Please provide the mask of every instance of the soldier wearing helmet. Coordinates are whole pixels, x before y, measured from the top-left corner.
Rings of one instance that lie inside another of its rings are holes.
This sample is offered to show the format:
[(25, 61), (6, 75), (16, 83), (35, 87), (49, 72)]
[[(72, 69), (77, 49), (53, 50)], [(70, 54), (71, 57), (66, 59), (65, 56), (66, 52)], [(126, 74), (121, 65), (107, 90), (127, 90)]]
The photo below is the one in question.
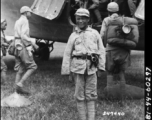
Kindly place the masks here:
[[(129, 25), (123, 26), (124, 22), (126, 22), (128, 24), (135, 24), (134, 26), (138, 25), (137, 24), (136, 20), (132, 18), (120, 16), (118, 13), (119, 13), (119, 7), (117, 3), (115, 2), (110, 2), (107, 7), (108, 13), (109, 11), (109, 16), (104, 19), (102, 25), (100, 33), (102, 39), (104, 39), (104, 41), (107, 41), (106, 48), (106, 61), (107, 79), (107, 92), (110, 93), (115, 92), (110, 90), (113, 90), (111, 89), (114, 84), (114, 75), (118, 75), (120, 80), (121, 92), (121, 96), (122, 100), (125, 93), (125, 75), (124, 77), (125, 71), (130, 64), (130, 49), (124, 45), (118, 44), (119, 43), (121, 43), (122, 40), (127, 41), (125, 38), (125, 36), (129, 35), (129, 33), (122, 33), (125, 32), (130, 32), (129, 28), (127, 28), (128, 26)], [(112, 40), (111, 41), (113, 40), (118, 41), (118, 42), (114, 44), (113, 44), (108, 41)], [(107, 36), (112, 36), (111, 38)], [(126, 29), (124, 32), (123, 29)], [(131, 39), (134, 39), (132, 36)], [(129, 39), (128, 37), (127, 39)], [(125, 21), (124, 20), (125, 18)], [(138, 34), (138, 31), (137, 32)], [(131, 40), (130, 41), (131, 43)]]
[(1, 19), (1, 49), (0, 47), (1, 51), (1, 81), (2, 79), (1, 83), (4, 84), (5, 84), (6, 80), (6, 75), (7, 67), (4, 61), (4, 56), (6, 56), (6, 49), (9, 45), (8, 42), (5, 37), (4, 30), (6, 30), (7, 24), (7, 23), (6, 19)]
[(76, 18), (76, 27), (74, 31), (70, 36), (65, 50), (63, 58), (61, 74), (64, 75), (69, 75), (73, 72), (73, 77), (76, 85), (75, 90), (74, 97), (76, 101), (77, 105), (77, 109), (81, 120), (95, 120), (95, 102), (97, 98), (97, 78), (96, 73), (98, 69), (99, 72), (105, 71), (105, 51), (101, 38), (99, 34), (96, 30), (89, 27), (88, 24), (90, 16), (90, 14), (88, 10), (83, 8), (81, 8), (77, 10), (75, 14)]
[[(28, 19), (31, 17), (31, 10), (28, 6), (24, 6), (20, 9), (21, 17), (16, 21), (14, 29), (15, 31), (15, 47), (16, 49), (14, 55), (15, 53), (15, 59), (16, 63), (14, 68), (17, 72), (15, 81), (16, 83), (16, 92), (20, 94), (30, 95), (29, 94), (29, 92), (23, 89), (24, 83), (31, 75), (37, 68), (37, 66), (33, 58), (33, 53), (32, 55), (33, 48), (34, 46), (37, 50), (38, 47), (32, 43), (29, 32), (30, 32), (29, 23)], [(22, 75), (25, 69), (26, 71), (25, 73), (22, 77)]]

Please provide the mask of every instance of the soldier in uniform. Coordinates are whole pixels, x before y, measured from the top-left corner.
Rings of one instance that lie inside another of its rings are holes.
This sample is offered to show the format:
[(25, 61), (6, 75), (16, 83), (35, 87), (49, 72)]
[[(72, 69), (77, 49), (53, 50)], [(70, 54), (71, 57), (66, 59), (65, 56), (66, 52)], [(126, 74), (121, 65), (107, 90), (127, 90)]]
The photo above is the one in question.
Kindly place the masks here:
[[(15, 68), (14, 68), (17, 72), (15, 81), (16, 83), (16, 91), (18, 94), (22, 94), (29, 95), (30, 93), (24, 89), (23, 90), (24, 83), (32, 74), (37, 68), (37, 66), (33, 58), (33, 53), (32, 55), (33, 48), (38, 49), (38, 46), (37, 46), (31, 42), (31, 39), (29, 33), (30, 31), (29, 26), (29, 22), (28, 20), (31, 15), (31, 9), (29, 7), (25, 6), (24, 6), (20, 9), (21, 17), (16, 21), (14, 29), (15, 31), (15, 49), (16, 47), (15, 54), (15, 62), (16, 60)], [(26, 70), (25, 74), (22, 77), (22, 75), (24, 72), (24, 70)]]
[[(112, 45), (107, 43), (106, 48), (106, 62), (107, 78), (107, 90), (110, 90), (111, 86), (114, 85), (114, 75), (118, 74), (120, 79), (120, 83), (122, 87), (121, 91), (123, 96), (123, 94), (125, 90), (125, 76), (124, 76), (126, 68), (130, 65), (130, 50), (125, 48), (126, 47), (121, 47), (117, 45)], [(100, 33), (101, 37), (102, 38), (104, 39), (105, 38), (107, 42), (106, 35), (108, 34), (107, 31), (110, 24), (110, 22), (112, 22), (120, 19), (120, 15), (118, 14), (119, 10), (118, 4), (115, 2), (110, 2), (107, 7), (107, 9), (109, 12), (109, 17), (106, 17), (103, 21)], [(122, 17), (121, 18), (122, 20)]]
[(6, 30), (7, 25), (7, 21), (5, 19), (1, 19), (1, 78), (2, 82), (1, 80), (2, 84), (5, 84), (6, 80), (6, 75), (7, 67), (4, 61), (4, 56), (6, 56), (6, 49), (9, 45), (8, 42), (5, 37), (4, 30)]
[(70, 75), (72, 72), (75, 83), (75, 91), (74, 95), (77, 105), (77, 109), (81, 120), (95, 120), (95, 102), (97, 98), (97, 78), (96, 73), (98, 69), (99, 73), (103, 72), (101, 71), (105, 71), (105, 51), (100, 35), (96, 30), (89, 27), (88, 24), (90, 16), (90, 14), (88, 10), (83, 8), (79, 8), (75, 13), (77, 26), (76, 27), (74, 31), (70, 36), (65, 50), (63, 58), (61, 74), (64, 75)]

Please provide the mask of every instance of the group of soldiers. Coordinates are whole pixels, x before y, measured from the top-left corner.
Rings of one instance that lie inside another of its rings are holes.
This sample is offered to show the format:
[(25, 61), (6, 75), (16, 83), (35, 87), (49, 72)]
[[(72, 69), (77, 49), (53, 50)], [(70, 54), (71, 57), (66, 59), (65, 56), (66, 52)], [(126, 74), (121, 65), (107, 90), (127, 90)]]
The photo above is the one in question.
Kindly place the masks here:
[(122, 15), (129, 16), (131, 16), (129, 17), (133, 16), (136, 9), (139, 4), (140, 0), (75, 0), (75, 5), (79, 7), (88, 9), (92, 13), (94, 14), (97, 20), (98, 21), (94, 24), (97, 25), (98, 25), (102, 23), (103, 19), (103, 17), (101, 13), (99, 12), (101, 11), (105, 11), (103, 12), (107, 11), (106, 8), (107, 4), (111, 2), (115, 2), (120, 6), (119, 10), (120, 9), (119, 13)]
[[(81, 120), (95, 120), (96, 101), (98, 97), (97, 92), (97, 74), (99, 78), (105, 70), (107, 72), (107, 87), (110, 88), (114, 81), (114, 75), (118, 74), (120, 78), (120, 82), (124, 85), (125, 90), (125, 79), (124, 74), (125, 70), (130, 64), (130, 50), (124, 47), (116, 46), (118, 45), (107, 44), (105, 49), (102, 42), (106, 37), (108, 29), (110, 25), (111, 21), (116, 21), (120, 18), (122, 18), (119, 13), (119, 5), (115, 2), (110, 2), (107, 7), (108, 12), (109, 16), (104, 19), (102, 23), (102, 27), (101, 28), (100, 33), (96, 30), (90, 27), (89, 26), (90, 13), (87, 9), (83, 8), (79, 8), (75, 13), (76, 21), (76, 26), (69, 38), (67, 45), (65, 49), (63, 58), (61, 71), (61, 75), (72, 75), (74, 79), (75, 83), (75, 91), (74, 96), (77, 106), (78, 113)], [(38, 49), (38, 46), (32, 44), (31, 39), (29, 35), (29, 26), (28, 19), (31, 15), (31, 11), (29, 7), (23, 6), (20, 11), (21, 17), (16, 21), (14, 30), (15, 34), (15, 52), (14, 54), (16, 63), (15, 66), (15, 70), (17, 71), (15, 83), (16, 83), (16, 92), (20, 94), (30, 94), (23, 89), (24, 85), (24, 81), (26, 81), (29, 76), (38, 68), (34, 60), (32, 55), (32, 51)], [(3, 32), (6, 28), (7, 23), (6, 20), (1, 20), (1, 50), (3, 46), (8, 47), (8, 44), (6, 42), (5, 36)], [(6, 74), (7, 68), (3, 60), (4, 55), (1, 51), (1, 77), (6, 82)], [(25, 74), (22, 76), (24, 70), (26, 70)]]

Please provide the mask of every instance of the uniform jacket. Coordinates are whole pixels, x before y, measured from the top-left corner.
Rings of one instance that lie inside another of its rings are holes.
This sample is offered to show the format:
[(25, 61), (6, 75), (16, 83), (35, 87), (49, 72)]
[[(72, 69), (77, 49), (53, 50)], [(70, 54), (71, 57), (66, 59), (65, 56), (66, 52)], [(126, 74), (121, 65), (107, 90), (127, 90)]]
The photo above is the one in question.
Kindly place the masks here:
[[(14, 29), (15, 31), (15, 37), (17, 38), (21, 38), (19, 39), (18, 39), (16, 43), (21, 44), (23, 43), (25, 47), (26, 46), (32, 45), (31, 40), (29, 33), (30, 32), (29, 27), (29, 23), (26, 17), (22, 15), (21, 16), (17, 21), (16, 21)], [(22, 43), (21, 41), (22, 39)]]
[(89, 56), (92, 52), (93, 53), (99, 54), (99, 62), (98, 69), (102, 70), (105, 70), (105, 49), (102, 42), (101, 38), (98, 32), (95, 30), (89, 27), (85, 30), (83, 31), (76, 27), (76, 29), (70, 36), (66, 47), (64, 53), (62, 64), (61, 73), (63, 75), (67, 75), (71, 73), (69, 72), (72, 72), (80, 74), (84, 74), (87, 69), (87, 71), (88, 74), (93, 74), (97, 71), (97, 67), (96, 69), (93, 65), (90, 69), (90, 64), (91, 64), (90, 60), (86, 60), (82, 59), (72, 58), (72, 56), (80, 56), (88, 54)]

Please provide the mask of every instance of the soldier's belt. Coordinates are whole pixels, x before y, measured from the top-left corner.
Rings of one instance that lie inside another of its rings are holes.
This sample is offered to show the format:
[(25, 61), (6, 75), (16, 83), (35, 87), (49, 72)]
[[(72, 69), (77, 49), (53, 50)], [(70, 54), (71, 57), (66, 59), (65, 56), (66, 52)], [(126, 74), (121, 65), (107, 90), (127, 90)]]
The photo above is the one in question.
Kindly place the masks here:
[(86, 59), (91, 60), (91, 56), (89, 55), (77, 56), (73, 55), (75, 56), (72, 56), (72, 58), (82, 59), (85, 60)]
[(22, 39), (19, 37), (15, 37), (15, 39)]

